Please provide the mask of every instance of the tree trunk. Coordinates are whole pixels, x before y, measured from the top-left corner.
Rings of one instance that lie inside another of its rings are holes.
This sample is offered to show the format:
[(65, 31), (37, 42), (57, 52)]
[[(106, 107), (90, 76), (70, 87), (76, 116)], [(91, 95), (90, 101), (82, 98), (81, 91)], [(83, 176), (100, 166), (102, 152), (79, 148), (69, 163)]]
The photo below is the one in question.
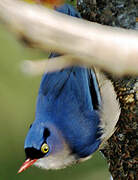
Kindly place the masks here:
[[(116, 131), (113, 135), (108, 141), (102, 151), (106, 158), (108, 162), (109, 166), (109, 170), (111, 173), (114, 180), (136, 180), (138, 170), (136, 166), (138, 160), (136, 156), (137, 135), (138, 107), (138, 77), (126, 77), (118, 79), (114, 77), (112, 77), (116, 92), (120, 102), (121, 112), (120, 118), (118, 122)], [(80, 12), (83, 18), (92, 21), (107, 25), (121, 27), (131, 29), (136, 29), (136, 17), (138, 17), (138, 0), (78, 0), (77, 5), (78, 9)]]

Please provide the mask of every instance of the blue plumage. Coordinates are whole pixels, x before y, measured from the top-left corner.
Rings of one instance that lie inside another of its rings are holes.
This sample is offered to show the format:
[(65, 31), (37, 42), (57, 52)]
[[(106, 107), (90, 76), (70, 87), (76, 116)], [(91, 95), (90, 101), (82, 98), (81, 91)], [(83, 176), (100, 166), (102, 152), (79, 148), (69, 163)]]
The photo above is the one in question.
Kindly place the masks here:
[[(87, 68), (73, 67), (71, 68), (65, 69), (59, 72), (52, 73), (44, 75), (41, 83), (38, 98), (36, 112), (36, 123), (42, 121), (45, 123), (48, 121), (55, 124), (62, 132), (67, 140), (73, 151), (77, 153), (80, 157), (84, 157), (89, 155), (98, 148), (100, 143), (99, 136), (99, 127), (98, 129), (99, 121), (99, 117), (96, 111), (93, 106), (93, 100), (91, 94), (90, 84), (92, 80), (91, 72)], [(93, 146), (91, 147), (88, 150), (88, 146)]]
[[(24, 146), (26, 153), (27, 158), (32, 159), (39, 159), (35, 164), (41, 167), (46, 168), (61, 168), (65, 166), (76, 162), (84, 158), (89, 156), (98, 149), (101, 142), (100, 137), (101, 135), (99, 126), (100, 120), (98, 110), (99, 104), (101, 103), (101, 99), (98, 84), (96, 79), (95, 74), (92, 70), (86, 68), (78, 67), (71, 67), (57, 72), (45, 74), (43, 75), (38, 95), (36, 109), (36, 115), (35, 120), (32, 125), (27, 135)], [(80, 17), (79, 13), (71, 6), (66, 4), (57, 9), (57, 11), (76, 17)], [(43, 144), (47, 144), (49, 147), (48, 153), (43, 153), (41, 149)], [(49, 56), (52, 58), (60, 55), (53, 53)]]

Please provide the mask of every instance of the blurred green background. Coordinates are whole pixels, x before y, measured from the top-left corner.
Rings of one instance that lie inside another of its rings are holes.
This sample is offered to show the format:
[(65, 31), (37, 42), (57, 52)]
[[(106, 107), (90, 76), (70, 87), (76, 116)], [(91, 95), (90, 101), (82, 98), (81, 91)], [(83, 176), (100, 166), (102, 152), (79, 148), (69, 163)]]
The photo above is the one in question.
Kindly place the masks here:
[(42, 170), (35, 167), (30, 168), (21, 174), (19, 175), (16, 174), (20, 166), (23, 162), (25, 158), (23, 146), (25, 137), (27, 133), (29, 126), (34, 119), (36, 99), (40, 81), (41, 77), (29, 77), (25, 75), (20, 71), (19, 64), (25, 59), (37, 59), (46, 57), (47, 55), (37, 50), (34, 50), (27, 48), (19, 43), (12, 34), (8, 32), (4, 26), (0, 25), (0, 123), (0, 180), (38, 180), (42, 179), (59, 180), (98, 180), (109, 180), (109, 175), (107, 165), (104, 159), (100, 153), (95, 153), (93, 157), (89, 160), (81, 164), (72, 166), (68, 168), (61, 170), (51, 171)]

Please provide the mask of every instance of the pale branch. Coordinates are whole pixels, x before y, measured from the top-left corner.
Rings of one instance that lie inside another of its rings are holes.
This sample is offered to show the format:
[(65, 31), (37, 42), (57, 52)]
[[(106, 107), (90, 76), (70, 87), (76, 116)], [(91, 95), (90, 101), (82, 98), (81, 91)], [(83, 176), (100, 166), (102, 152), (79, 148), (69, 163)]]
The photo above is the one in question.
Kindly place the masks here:
[[(85, 61), (81, 58), (76, 57), (78, 56), (68, 54), (66, 55), (62, 55), (58, 57), (50, 58), (50, 62), (48, 59), (39, 60), (35, 61), (30, 60), (26, 60), (21, 63), (21, 70), (26, 74), (34, 76), (35, 75), (42, 75), (44, 73), (49, 72), (53, 72), (65, 68), (73, 66), (83, 66), (92, 68), (90, 67), (94, 66), (90, 63), (92, 62)], [(54, 62), (53, 60), (54, 58)]]
[(76, 65), (77, 65), (81, 64), (79, 62), (81, 61), (74, 60), (74, 57), (70, 55), (64, 55), (62, 56), (56, 57), (54, 58), (50, 58), (55, 60), (54, 61), (46, 59), (36, 61), (26, 60), (21, 63), (21, 68), (22, 72), (26, 73), (25, 74), (34, 76), (35, 75), (41, 75), (46, 72), (51, 72), (55, 71), (68, 67)]
[(133, 30), (127, 30), (120, 28), (116, 28), (107, 26), (68, 16), (43, 7), (42, 6), (30, 5), (24, 2), (17, 0), (2, 0), (0, 3), (0, 19), (14, 31), (17, 35), (25, 37), (29, 41), (36, 47), (45, 50), (49, 50), (58, 52), (64, 54), (71, 54), (69, 59), (71, 62), (69, 65), (72, 63), (72, 57), (74, 61), (76, 60), (82, 64), (91, 67), (92, 65), (96, 65), (105, 70), (114, 73), (118, 75), (131, 74), (138, 74), (138, 32)]

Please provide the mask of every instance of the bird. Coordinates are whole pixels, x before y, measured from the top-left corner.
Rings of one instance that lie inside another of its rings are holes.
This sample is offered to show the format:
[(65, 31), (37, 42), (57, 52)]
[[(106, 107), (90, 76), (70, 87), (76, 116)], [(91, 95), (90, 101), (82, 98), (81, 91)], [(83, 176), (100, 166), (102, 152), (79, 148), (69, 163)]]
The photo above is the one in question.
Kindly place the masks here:
[[(102, 71), (95, 67), (89, 68), (78, 66), (75, 66), (67, 68), (55, 72), (45, 73), (42, 77), (38, 94), (36, 105), (35, 120), (31, 125), (25, 140), (24, 147), (26, 156), (26, 160), (18, 171), (19, 174), (32, 165), (45, 169), (61, 169), (73, 164), (85, 161), (90, 158), (95, 151), (99, 150), (106, 141), (113, 133), (115, 130), (115, 126), (119, 118), (120, 112), (120, 106), (112, 83)], [(75, 8), (68, 4), (65, 4), (56, 8), (56, 11), (72, 16), (75, 18), (82, 18)], [(49, 57), (54, 61), (54, 57), (61, 56), (57, 52), (52, 52)]]

